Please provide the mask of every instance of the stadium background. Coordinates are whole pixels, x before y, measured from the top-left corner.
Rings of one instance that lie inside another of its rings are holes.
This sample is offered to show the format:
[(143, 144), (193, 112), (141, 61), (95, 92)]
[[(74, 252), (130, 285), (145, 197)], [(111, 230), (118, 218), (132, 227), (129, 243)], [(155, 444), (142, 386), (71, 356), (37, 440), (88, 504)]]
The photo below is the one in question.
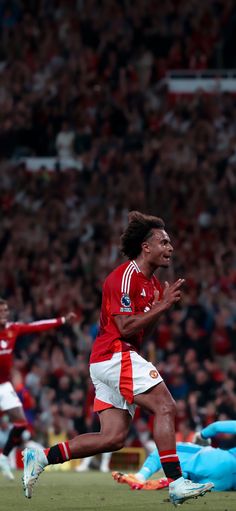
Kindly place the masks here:
[[(79, 316), (79, 323), (50, 334), (21, 338), (17, 344), (14, 373), (14, 384), (23, 402), (33, 438), (47, 445), (49, 432), (71, 436), (94, 429), (96, 420), (92, 413), (93, 391), (88, 373), (89, 352), (97, 332), (102, 282), (107, 273), (122, 260), (119, 251), (119, 237), (127, 222), (127, 211), (135, 209), (163, 216), (175, 247), (173, 267), (162, 279), (186, 278), (181, 305), (161, 318), (154, 336), (143, 346), (143, 353), (157, 365), (177, 403), (176, 429), (179, 438), (191, 438), (192, 432), (214, 420), (236, 418), (235, 378), (236, 374), (236, 241), (235, 229), (236, 207), (236, 108), (234, 72), (236, 65), (236, 6), (232, 0), (220, 0), (118, 1), (74, 0), (46, 1), (0, 0), (0, 178), (1, 182), (0, 271), (0, 295), (8, 301), (13, 319), (27, 321), (58, 316), (73, 309)], [(144, 445), (151, 436), (151, 424), (148, 416), (137, 414), (128, 441), (129, 445)], [(0, 419), (2, 439), (8, 426), (4, 417)], [(220, 446), (232, 445), (232, 438), (220, 438)], [(178, 93), (172, 90), (173, 76), (178, 78)], [(203, 77), (201, 88), (196, 85), (199, 76)]]

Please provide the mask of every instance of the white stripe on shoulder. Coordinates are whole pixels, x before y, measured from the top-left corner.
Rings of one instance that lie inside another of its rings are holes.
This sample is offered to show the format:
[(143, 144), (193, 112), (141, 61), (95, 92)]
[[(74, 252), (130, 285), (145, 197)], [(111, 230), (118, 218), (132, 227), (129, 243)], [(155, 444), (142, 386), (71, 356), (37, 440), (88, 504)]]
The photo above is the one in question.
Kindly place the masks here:
[(134, 265), (130, 264), (129, 269), (125, 276), (123, 290), (124, 293), (127, 293), (127, 282), (129, 278), (130, 273), (133, 271), (133, 266)]
[(128, 266), (126, 268), (123, 274), (121, 286), (121, 291), (124, 292), (124, 285), (126, 274), (129, 270), (130, 271), (132, 264), (132, 262), (130, 262)]
[(129, 294), (130, 290), (131, 278), (134, 272), (135, 272), (135, 268), (134, 267), (132, 271), (129, 275), (129, 278), (127, 282), (127, 294)]
[(126, 268), (123, 274), (121, 288), (122, 293), (129, 293), (130, 287), (131, 276), (135, 270), (137, 274), (138, 272), (139, 274), (140, 270), (137, 264), (133, 259), (128, 266)]
[(138, 273), (141, 272), (141, 271), (137, 264), (133, 259), (132, 261), (133, 265), (134, 265), (136, 270)]
[(135, 269), (132, 264), (132, 266), (129, 272), (126, 276), (126, 278), (124, 288), (124, 293), (129, 294), (131, 278), (133, 273), (134, 273)]

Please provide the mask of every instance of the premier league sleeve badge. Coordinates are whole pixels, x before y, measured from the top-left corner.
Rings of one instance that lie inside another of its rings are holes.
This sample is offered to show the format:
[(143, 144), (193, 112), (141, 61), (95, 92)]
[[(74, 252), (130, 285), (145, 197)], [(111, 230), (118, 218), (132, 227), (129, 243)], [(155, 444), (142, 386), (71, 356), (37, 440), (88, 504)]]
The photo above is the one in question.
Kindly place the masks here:
[(131, 300), (128, 294), (123, 294), (121, 298), (121, 304), (122, 306), (120, 310), (122, 312), (132, 312), (131, 301)]

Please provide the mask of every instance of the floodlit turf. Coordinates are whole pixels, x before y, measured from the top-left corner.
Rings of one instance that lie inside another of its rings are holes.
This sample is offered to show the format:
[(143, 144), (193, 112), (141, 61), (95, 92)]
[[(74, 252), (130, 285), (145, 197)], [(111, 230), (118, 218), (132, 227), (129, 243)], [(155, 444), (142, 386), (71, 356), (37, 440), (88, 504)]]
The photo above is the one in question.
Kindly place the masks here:
[(132, 491), (125, 485), (120, 485), (114, 482), (110, 474), (102, 474), (96, 471), (92, 471), (87, 473), (63, 472), (50, 472), (42, 474), (35, 488), (33, 499), (29, 500), (24, 497), (21, 482), (21, 473), (17, 472), (16, 481), (8, 482), (0, 475), (0, 511), (98, 511), (159, 511), (179, 510), (188, 511), (236, 511), (236, 492), (216, 492), (208, 494), (206, 496), (184, 503), (182, 507), (175, 508), (173, 505), (166, 501), (168, 494), (168, 490), (154, 491)]

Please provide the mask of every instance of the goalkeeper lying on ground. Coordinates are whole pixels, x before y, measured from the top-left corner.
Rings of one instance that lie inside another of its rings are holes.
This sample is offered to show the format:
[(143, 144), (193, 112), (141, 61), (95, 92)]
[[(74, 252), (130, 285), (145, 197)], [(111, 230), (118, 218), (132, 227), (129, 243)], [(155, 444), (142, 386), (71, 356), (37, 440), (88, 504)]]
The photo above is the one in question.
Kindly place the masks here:
[[(203, 483), (210, 480), (214, 485), (214, 490), (223, 491), (236, 490), (236, 447), (226, 450), (220, 448), (216, 448), (209, 446), (198, 445), (191, 443), (187, 443), (177, 442), (177, 453), (179, 457), (184, 479), (189, 478), (194, 482)], [(156, 448), (147, 458), (140, 470), (135, 474), (124, 474), (120, 472), (113, 472), (112, 475), (115, 480), (120, 483), (126, 483), (133, 489), (157, 490), (167, 487), (171, 481), (165, 478), (154, 480), (148, 480), (153, 474), (161, 469), (161, 465), (159, 455)], [(224, 421), (215, 422), (200, 431), (202, 432), (196, 434), (196, 442), (201, 443), (208, 440), (221, 433), (236, 434), (236, 420)]]

